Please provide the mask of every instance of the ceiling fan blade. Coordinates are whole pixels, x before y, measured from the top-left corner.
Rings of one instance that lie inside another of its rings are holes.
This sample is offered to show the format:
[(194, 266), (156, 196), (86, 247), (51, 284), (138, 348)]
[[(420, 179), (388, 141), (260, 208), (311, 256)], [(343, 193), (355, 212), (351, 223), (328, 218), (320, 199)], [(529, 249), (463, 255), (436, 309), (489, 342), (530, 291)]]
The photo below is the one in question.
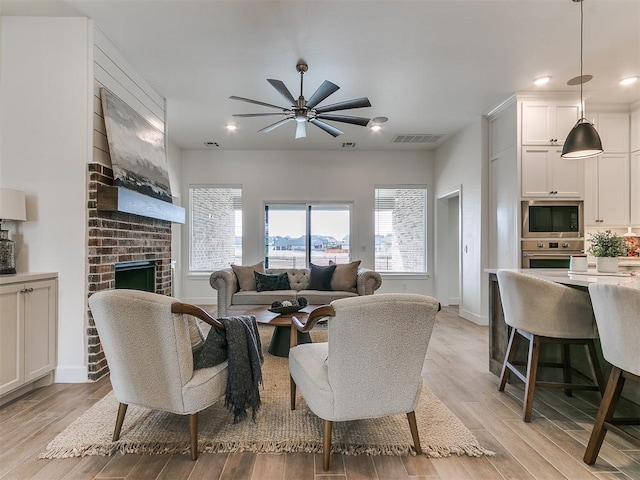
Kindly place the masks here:
[(330, 134), (334, 137), (336, 137), (342, 134), (343, 134), (343, 132), (336, 128), (326, 123), (316, 119), (311, 119), (310, 122)]
[(264, 132), (266, 133), (271, 131), (280, 126), (293, 120), (293, 117), (288, 117), (290, 118), (283, 119), (260, 130), (257, 132)]
[(323, 114), (318, 114), (316, 118), (324, 119), (329, 120), (346, 123), (353, 124), (361, 126), (367, 126), (370, 120), (369, 118), (342, 115), (338, 115), (327, 113), (321, 113)]
[(228, 98), (241, 101), (255, 104), (277, 109), (284, 110), (288, 110), (288, 108), (262, 102), (242, 97), (235, 96), (231, 96)]
[(295, 138), (297, 139), (300, 138), (305, 138), (306, 136), (306, 127), (305, 122), (297, 122)]
[(289, 113), (287, 112), (279, 112), (277, 113), (273, 112), (275, 113), (262, 113), (242, 114), (234, 114), (231, 116), (238, 117), (256, 117), (269, 116), (282, 115), (286, 115)]
[(288, 89), (282, 81), (274, 79), (266, 79), (291, 105), (296, 105), (296, 101)]
[(340, 87), (336, 85), (331, 82), (325, 80), (321, 85), (306, 103), (307, 108), (311, 109), (323, 101), (332, 94), (336, 92)]
[(314, 109), (319, 113), (329, 112), (334, 111), (355, 108), (371, 107), (371, 103), (367, 97), (361, 97), (361, 98), (350, 100), (329, 105)]

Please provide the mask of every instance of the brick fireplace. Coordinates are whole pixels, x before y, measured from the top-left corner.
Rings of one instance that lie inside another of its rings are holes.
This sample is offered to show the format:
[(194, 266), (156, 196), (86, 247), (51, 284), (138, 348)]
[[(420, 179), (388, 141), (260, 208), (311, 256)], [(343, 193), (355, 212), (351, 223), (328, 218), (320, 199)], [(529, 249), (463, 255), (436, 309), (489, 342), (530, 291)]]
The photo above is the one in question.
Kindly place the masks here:
[[(137, 262), (150, 262), (155, 268), (155, 294), (171, 295), (171, 222), (121, 212), (97, 210), (97, 190), (100, 185), (113, 185), (113, 171), (108, 167), (95, 163), (88, 166), (89, 177), (88, 190), (88, 263), (89, 267), (88, 282), (89, 295), (98, 291), (115, 288), (116, 278), (115, 265)], [(89, 310), (87, 331), (88, 345), (88, 380), (96, 380), (107, 374), (109, 371), (92, 316)]]

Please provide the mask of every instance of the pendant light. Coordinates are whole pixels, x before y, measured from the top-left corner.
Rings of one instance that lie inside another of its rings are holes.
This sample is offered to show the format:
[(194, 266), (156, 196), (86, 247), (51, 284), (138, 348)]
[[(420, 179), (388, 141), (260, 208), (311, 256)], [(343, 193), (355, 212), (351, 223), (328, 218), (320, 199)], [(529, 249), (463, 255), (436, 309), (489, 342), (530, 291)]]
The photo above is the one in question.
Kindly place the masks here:
[(561, 157), (570, 159), (591, 157), (603, 153), (602, 144), (598, 133), (593, 125), (584, 116), (583, 91), (583, 10), (583, 0), (571, 0), (580, 3), (580, 97), (580, 118), (569, 133), (563, 145)]

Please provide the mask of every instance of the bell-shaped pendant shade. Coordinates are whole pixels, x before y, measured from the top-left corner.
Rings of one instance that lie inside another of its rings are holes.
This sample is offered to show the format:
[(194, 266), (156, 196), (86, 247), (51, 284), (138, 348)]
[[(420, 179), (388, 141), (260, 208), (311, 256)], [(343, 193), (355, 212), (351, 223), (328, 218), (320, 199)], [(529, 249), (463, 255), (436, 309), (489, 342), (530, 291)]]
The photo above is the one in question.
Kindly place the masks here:
[(561, 158), (585, 158), (595, 156), (603, 153), (602, 143), (598, 133), (593, 125), (585, 118), (580, 118), (568, 135), (563, 145)]

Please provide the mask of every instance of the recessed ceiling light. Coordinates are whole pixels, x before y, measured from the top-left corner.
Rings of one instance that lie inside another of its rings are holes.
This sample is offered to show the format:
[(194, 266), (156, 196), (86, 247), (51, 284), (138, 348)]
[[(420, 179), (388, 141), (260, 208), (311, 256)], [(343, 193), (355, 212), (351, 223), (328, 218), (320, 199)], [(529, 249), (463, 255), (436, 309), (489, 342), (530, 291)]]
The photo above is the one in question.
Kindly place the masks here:
[(229, 131), (235, 131), (237, 128), (238, 127), (234, 124), (227, 124), (225, 128)]
[(631, 76), (633, 77), (628, 77), (621, 80), (619, 81), (620, 85), (625, 86), (631, 85), (632, 84), (638, 81), (639, 77), (637, 76)]
[(551, 77), (549, 76), (542, 76), (544, 77), (540, 77), (534, 80), (534, 84), (537, 86), (541, 86), (546, 84), (550, 81)]
[(375, 124), (377, 125), (372, 125), (370, 128), (372, 129), (370, 130), (377, 131), (381, 130), (381, 125), (379, 125)]

